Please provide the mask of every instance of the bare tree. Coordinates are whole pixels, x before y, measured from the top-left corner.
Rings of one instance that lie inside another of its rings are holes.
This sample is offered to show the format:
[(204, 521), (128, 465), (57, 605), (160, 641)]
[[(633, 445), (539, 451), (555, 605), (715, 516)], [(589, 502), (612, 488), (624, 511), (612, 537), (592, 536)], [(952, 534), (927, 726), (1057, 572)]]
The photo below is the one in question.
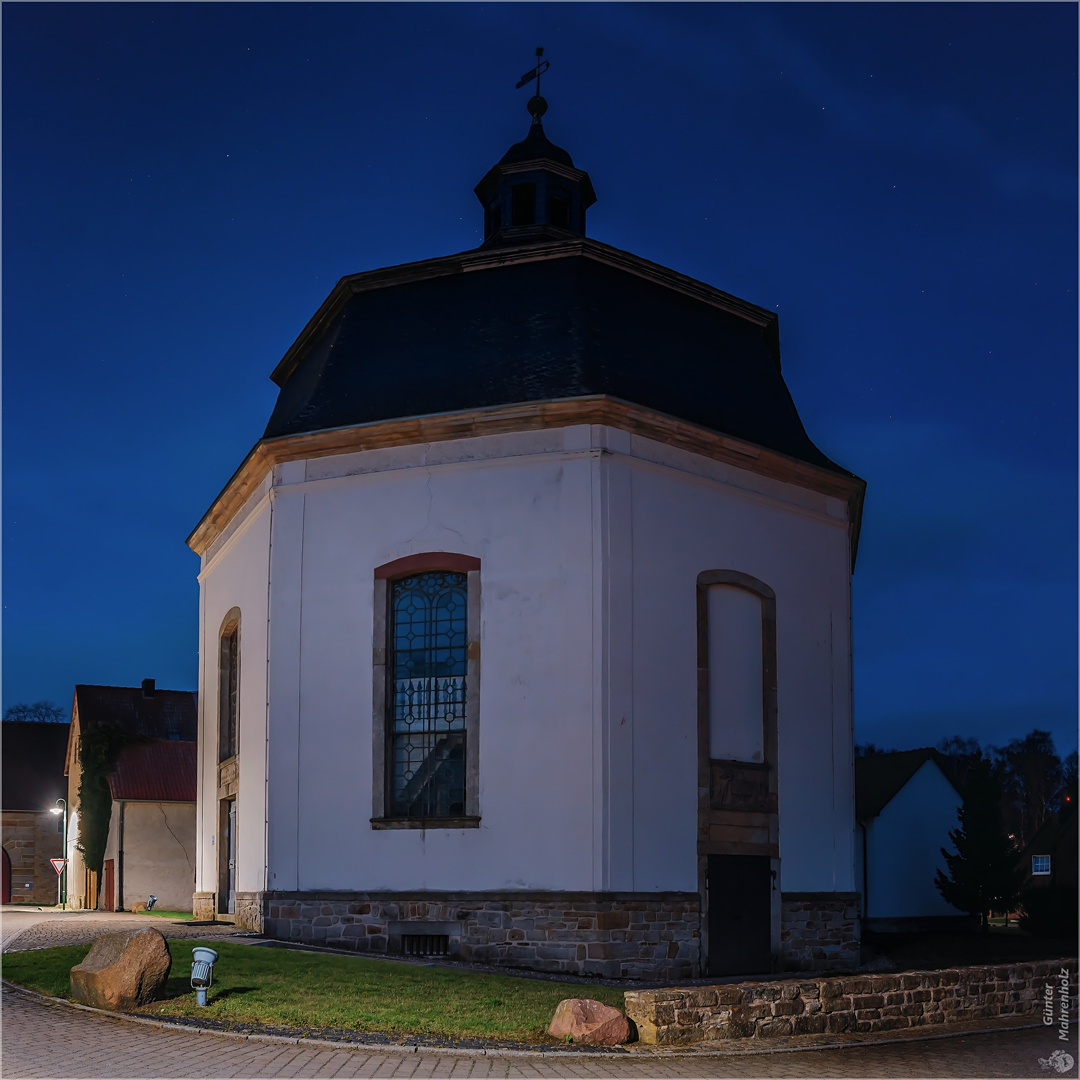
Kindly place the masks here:
[(53, 702), (46, 700), (41, 700), (32, 704), (20, 703), (15, 704), (5, 709), (3, 715), (3, 721), (25, 721), (58, 723), (67, 722), (68, 718), (64, 711)]

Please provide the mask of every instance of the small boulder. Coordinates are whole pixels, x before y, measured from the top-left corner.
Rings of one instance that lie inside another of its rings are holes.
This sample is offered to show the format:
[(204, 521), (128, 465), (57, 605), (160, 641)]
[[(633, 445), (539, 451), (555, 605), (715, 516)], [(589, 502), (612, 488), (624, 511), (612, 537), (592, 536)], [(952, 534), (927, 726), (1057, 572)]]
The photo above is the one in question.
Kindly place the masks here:
[(631, 1026), (624, 1012), (592, 999), (564, 999), (558, 1005), (548, 1031), (554, 1038), (565, 1039), (569, 1036), (575, 1044), (613, 1046), (631, 1041)]
[(71, 997), (91, 1007), (120, 1011), (149, 1003), (159, 994), (168, 977), (171, 966), (171, 956), (165, 939), (158, 930), (148, 927), (104, 935), (96, 940), (83, 962), (71, 969)]

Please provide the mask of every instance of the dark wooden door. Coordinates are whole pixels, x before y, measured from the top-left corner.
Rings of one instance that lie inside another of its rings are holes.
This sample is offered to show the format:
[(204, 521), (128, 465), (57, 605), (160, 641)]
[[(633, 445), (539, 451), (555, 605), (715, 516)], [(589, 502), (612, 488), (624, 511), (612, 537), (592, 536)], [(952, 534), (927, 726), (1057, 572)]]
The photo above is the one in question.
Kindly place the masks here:
[(104, 900), (105, 910), (111, 912), (116, 910), (115, 899), (115, 865), (114, 860), (109, 859), (104, 861)]
[(772, 969), (771, 935), (771, 900), (772, 886), (770, 860), (767, 856), (709, 855), (708, 860), (708, 975), (766, 974)]
[(11, 901), (11, 882), (12, 868), (10, 858), (6, 849), (0, 849), (2, 852), (2, 878), (0, 878), (0, 887), (2, 887), (2, 897), (0, 897), (0, 902), (7, 906)]

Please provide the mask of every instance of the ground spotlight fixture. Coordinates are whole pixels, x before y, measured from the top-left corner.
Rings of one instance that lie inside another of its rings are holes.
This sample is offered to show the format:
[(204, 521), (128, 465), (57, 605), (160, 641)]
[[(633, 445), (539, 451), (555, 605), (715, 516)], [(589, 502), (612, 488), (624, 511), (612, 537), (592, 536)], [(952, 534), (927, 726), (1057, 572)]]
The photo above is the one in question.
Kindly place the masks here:
[(202, 947), (194, 947), (193, 953), (191, 985), (196, 991), (197, 1004), (201, 1006), (207, 1006), (207, 991), (212, 983), (213, 966), (218, 959), (218, 953), (210, 948)]
[(151, 893), (148, 898), (147, 907), (148, 912), (153, 909), (157, 901), (157, 897)]

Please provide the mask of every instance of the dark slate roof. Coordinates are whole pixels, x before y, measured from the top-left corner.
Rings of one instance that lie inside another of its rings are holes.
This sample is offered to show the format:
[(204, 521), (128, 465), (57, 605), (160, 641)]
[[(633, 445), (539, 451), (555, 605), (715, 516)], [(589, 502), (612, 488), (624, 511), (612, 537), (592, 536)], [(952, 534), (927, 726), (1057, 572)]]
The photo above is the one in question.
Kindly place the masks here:
[(112, 798), (118, 800), (138, 800), (168, 802), (195, 802), (197, 798), (197, 743), (192, 741), (157, 741), (126, 746), (119, 754), (116, 770), (108, 777)]
[(1067, 805), (1062, 811), (1049, 815), (1026, 846), (1022, 849), (1021, 860), (1037, 854), (1057, 854), (1065, 840), (1065, 846), (1075, 850), (1077, 830), (1077, 812), (1075, 806)]
[[(753, 319), (690, 293), (725, 295), (686, 278), (687, 287), (675, 287), (587, 254), (592, 249), (675, 278), (671, 272), (589, 240), (551, 245), (543, 257), (528, 259), (509, 253), (504, 261), (461, 272), (468, 255), (430, 262), (440, 270), (424, 276), (425, 264), (412, 264), (410, 278), (384, 271), (386, 280), (354, 291), (356, 279), (345, 279), (338, 287), (345, 299), (326, 306), (314, 321), (310, 341), (301, 337), (274, 374), (282, 388), (264, 437), (272, 438), (391, 419), (547, 400), (607, 394), (850, 476), (810, 442), (780, 371), (776, 316), (755, 308)], [(732, 305), (753, 306), (727, 296)]]
[(531, 125), (527, 138), (512, 145), (500, 160), (499, 165), (513, 164), (542, 159), (547, 159), (573, 168), (573, 160), (568, 152), (549, 141), (540, 122), (536, 122)]
[(130, 733), (151, 740), (196, 741), (198, 728), (197, 697), (195, 692), (157, 689), (152, 696), (147, 696), (141, 688), (80, 685), (75, 687), (75, 699), (82, 731), (96, 723), (117, 722)]
[(65, 759), (70, 725), (66, 723), (49, 723), (26, 721), (3, 721), (0, 730), (2, 741), (2, 802), (4, 810), (38, 811), (51, 808), (57, 799), (66, 797)]
[(956, 787), (950, 764), (940, 752), (932, 748), (920, 748), (911, 750), (872, 755), (855, 758), (856, 819), (861, 822), (869, 820), (879, 815), (884, 808), (928, 760), (934, 761), (951, 784)]

